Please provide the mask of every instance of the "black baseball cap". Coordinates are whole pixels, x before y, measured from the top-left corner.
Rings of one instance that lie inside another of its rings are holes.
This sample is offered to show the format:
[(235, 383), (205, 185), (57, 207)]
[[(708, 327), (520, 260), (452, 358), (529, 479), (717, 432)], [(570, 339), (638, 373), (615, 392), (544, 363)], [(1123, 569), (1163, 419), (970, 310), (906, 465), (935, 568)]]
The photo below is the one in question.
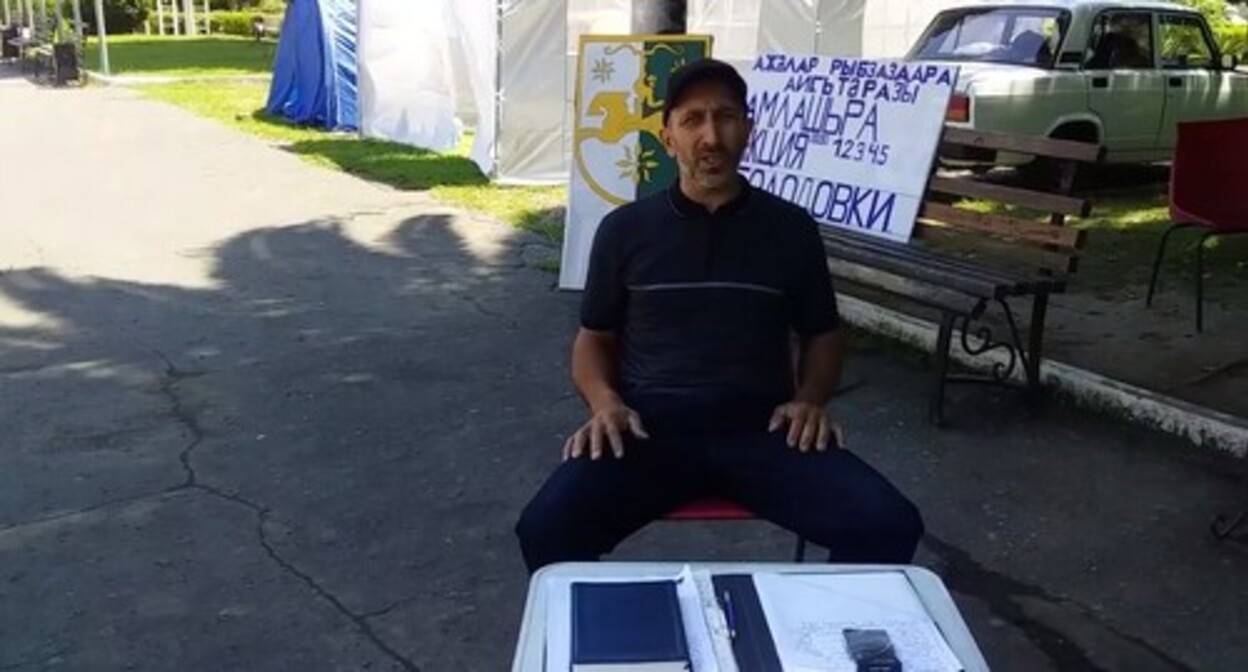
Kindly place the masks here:
[(747, 84), (734, 67), (725, 62), (709, 58), (692, 61), (674, 70), (668, 80), (666, 94), (663, 107), (663, 122), (666, 124), (673, 109), (679, 105), (681, 99), (694, 85), (704, 82), (717, 82), (726, 86), (733, 98), (738, 100), (743, 108), (747, 108)]

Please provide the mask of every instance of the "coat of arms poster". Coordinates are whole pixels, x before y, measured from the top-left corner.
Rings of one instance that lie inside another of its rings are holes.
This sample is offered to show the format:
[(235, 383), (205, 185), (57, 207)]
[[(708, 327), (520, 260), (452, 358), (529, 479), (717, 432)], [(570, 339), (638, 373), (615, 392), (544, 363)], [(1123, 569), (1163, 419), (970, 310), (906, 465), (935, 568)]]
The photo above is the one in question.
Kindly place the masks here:
[(620, 36), (582, 35), (578, 55), (574, 110), (574, 148), (559, 287), (566, 289), (583, 289), (593, 239), (600, 220), (614, 208), (668, 187), (677, 179), (676, 163), (667, 155), (661, 140), (663, 98), (670, 74), (682, 64), (711, 56), (711, 37), (688, 35), (637, 35)]

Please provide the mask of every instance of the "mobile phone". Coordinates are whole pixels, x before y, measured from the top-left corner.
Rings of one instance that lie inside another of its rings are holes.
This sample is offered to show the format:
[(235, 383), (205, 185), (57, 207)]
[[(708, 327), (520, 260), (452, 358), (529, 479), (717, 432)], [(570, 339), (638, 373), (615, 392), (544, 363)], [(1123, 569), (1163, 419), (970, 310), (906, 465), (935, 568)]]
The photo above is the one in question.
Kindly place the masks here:
[(848, 652), (857, 665), (857, 672), (902, 672), (902, 666), (896, 655), (887, 631), (879, 629), (847, 629), (843, 630)]

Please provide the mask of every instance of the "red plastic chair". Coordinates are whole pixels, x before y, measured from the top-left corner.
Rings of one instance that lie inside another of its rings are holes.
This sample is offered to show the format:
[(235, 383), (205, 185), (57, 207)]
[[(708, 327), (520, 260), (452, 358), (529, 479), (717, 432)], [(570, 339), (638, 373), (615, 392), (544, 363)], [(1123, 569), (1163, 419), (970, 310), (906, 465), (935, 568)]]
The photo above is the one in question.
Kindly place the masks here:
[[(747, 509), (729, 501), (717, 499), (705, 499), (696, 501), (683, 505), (665, 516), (665, 520), (674, 521), (730, 521), (753, 520), (757, 519), (756, 515)], [(805, 554), (805, 539), (798, 535), (795, 552), (795, 562), (803, 562)]]
[(1196, 274), (1196, 332), (1203, 331), (1203, 285), (1205, 244), (1208, 239), (1222, 235), (1248, 233), (1248, 199), (1242, 195), (1248, 180), (1248, 118), (1218, 121), (1185, 122), (1178, 125), (1177, 142), (1172, 165), (1169, 196), (1171, 218), (1174, 223), (1163, 233), (1152, 270), (1146, 306), (1151, 306), (1166, 245), (1172, 233), (1180, 229), (1203, 228), (1197, 247)]

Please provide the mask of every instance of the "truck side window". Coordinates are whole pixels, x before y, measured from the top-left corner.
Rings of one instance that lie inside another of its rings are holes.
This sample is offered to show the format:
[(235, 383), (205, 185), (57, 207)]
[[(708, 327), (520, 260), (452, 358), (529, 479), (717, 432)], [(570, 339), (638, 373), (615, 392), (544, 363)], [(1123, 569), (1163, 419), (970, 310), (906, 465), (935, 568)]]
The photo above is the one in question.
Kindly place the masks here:
[(1089, 69), (1140, 69), (1153, 67), (1151, 14), (1145, 13), (1130, 13), (1124, 12), (1107, 14), (1100, 17), (1095, 25), (1090, 56), (1085, 67)]
[(1167, 69), (1212, 68), (1215, 61), (1213, 52), (1207, 40), (1201, 21), (1193, 17), (1170, 14), (1161, 14), (1160, 19), (1161, 57), (1162, 66)]

